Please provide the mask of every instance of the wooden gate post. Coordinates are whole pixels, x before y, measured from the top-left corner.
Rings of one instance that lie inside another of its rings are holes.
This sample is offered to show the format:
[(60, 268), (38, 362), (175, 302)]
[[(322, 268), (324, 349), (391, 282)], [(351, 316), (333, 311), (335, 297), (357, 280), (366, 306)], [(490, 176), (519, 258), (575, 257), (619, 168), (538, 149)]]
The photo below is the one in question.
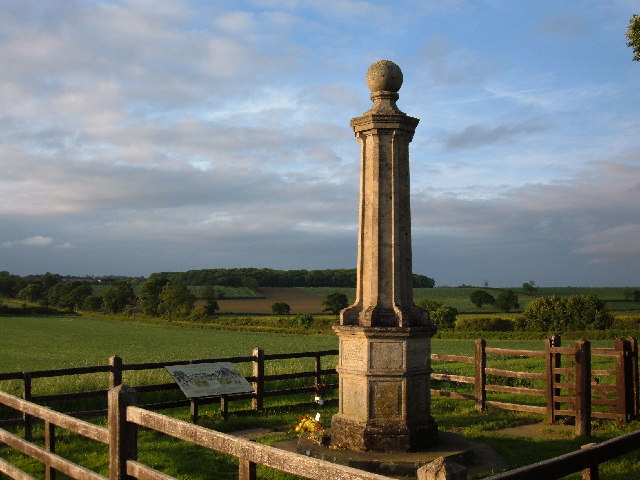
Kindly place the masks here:
[[(32, 378), (30, 372), (23, 372), (23, 399), (27, 401), (32, 401)], [(33, 421), (32, 416), (25, 413), (23, 413), (24, 436), (25, 440), (30, 441), (32, 440), (32, 425)]]
[(639, 384), (638, 361), (638, 343), (636, 338), (632, 337), (627, 337), (630, 346), (629, 365), (630, 363), (631, 391), (632, 398), (631, 405), (631, 412), (632, 418), (637, 418), (640, 414), (640, 397)]
[(137, 392), (132, 388), (123, 385), (119, 385), (108, 392), (108, 418), (109, 440), (109, 480), (128, 480), (131, 478), (127, 474), (126, 464), (127, 460), (137, 460), (137, 426), (126, 421), (126, 410), (128, 406), (135, 406), (137, 403)]
[(475, 389), (476, 409), (481, 412), (484, 412), (486, 407), (486, 340), (482, 339), (476, 339), (475, 344)]
[(108, 388), (111, 389), (115, 388), (117, 386), (122, 384), (122, 367), (123, 363), (121, 357), (117, 356), (113, 356), (109, 358), (109, 365), (110, 369), (109, 376), (109, 384)]
[(253, 410), (263, 410), (264, 388), (264, 349), (258, 347), (253, 350), (253, 370), (252, 374), (254, 378), (252, 384), (254, 391), (254, 397), (252, 400), (252, 406)]
[(628, 341), (624, 339), (616, 339), (615, 348), (617, 354), (616, 359), (616, 396), (617, 412), (619, 419), (622, 423), (627, 423), (631, 418), (629, 413), (631, 401), (630, 397), (632, 386), (629, 365), (630, 346)]
[(561, 354), (552, 352), (553, 347), (561, 347), (561, 339), (559, 335), (555, 334), (547, 338), (545, 342), (545, 351), (546, 395), (547, 423), (554, 423), (556, 419), (555, 411), (561, 406), (555, 402), (555, 397), (560, 395), (560, 390), (555, 386), (560, 380), (560, 375), (555, 373), (556, 369), (561, 367)]
[(576, 342), (575, 351), (575, 369), (576, 373), (575, 380), (575, 395), (576, 433), (578, 436), (591, 437), (591, 349), (590, 342), (584, 339)]

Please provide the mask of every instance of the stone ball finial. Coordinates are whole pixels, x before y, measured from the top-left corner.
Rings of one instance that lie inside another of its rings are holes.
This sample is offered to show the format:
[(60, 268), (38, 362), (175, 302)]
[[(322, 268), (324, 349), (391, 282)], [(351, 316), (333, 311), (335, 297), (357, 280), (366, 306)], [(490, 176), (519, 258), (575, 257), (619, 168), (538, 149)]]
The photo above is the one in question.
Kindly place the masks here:
[(385, 91), (398, 92), (402, 85), (403, 79), (403, 75), (399, 66), (393, 62), (388, 60), (381, 60), (372, 64), (367, 71), (366, 78), (367, 86), (372, 93), (380, 91)]

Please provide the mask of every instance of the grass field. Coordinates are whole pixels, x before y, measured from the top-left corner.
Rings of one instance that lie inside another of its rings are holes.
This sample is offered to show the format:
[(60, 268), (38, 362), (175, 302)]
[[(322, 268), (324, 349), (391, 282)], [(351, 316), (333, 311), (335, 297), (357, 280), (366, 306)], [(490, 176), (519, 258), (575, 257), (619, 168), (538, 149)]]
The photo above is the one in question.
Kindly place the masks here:
[[(529, 302), (540, 296), (567, 296), (579, 294), (593, 294), (607, 303), (607, 308), (612, 311), (627, 311), (640, 310), (640, 302), (630, 302), (625, 299), (625, 293), (630, 288), (616, 287), (549, 287), (547, 288), (540, 288), (535, 296), (525, 294), (521, 288), (512, 288), (518, 295), (521, 310)], [(437, 287), (433, 288), (414, 288), (414, 301), (417, 303), (424, 299), (439, 301), (457, 309), (461, 313), (500, 313), (496, 308), (490, 305), (486, 305), (479, 309), (470, 301), (469, 297), (472, 292), (479, 289), (486, 291), (495, 297), (499, 294), (501, 289), (476, 287)], [(355, 301), (355, 288), (309, 287), (305, 287), (300, 289), (323, 297), (336, 291), (346, 294), (351, 302)]]
[[(0, 372), (104, 364), (109, 356), (118, 354), (128, 363), (241, 355), (249, 355), (254, 347), (261, 346), (269, 353), (316, 350), (337, 348), (337, 338), (332, 335), (292, 335), (181, 328), (176, 326), (143, 324), (92, 317), (70, 316), (66, 317), (0, 317), (0, 327), (3, 333), (3, 347), (0, 351)], [(533, 440), (496, 434), (496, 429), (539, 420), (539, 416), (494, 410), (482, 414), (475, 411), (470, 402), (435, 397), (431, 410), (443, 430), (461, 433), (473, 440), (490, 444), (506, 458), (512, 468), (578, 449), (583, 442), (571, 435), (559, 438)], [(148, 464), (184, 479), (205, 480), (215, 471), (215, 479), (237, 478), (236, 462), (230, 458), (144, 431), (140, 440), (140, 458)], [(285, 432), (262, 440), (267, 443), (292, 435), (289, 431), (300, 414), (309, 411), (309, 407), (289, 405), (270, 400), (268, 412), (246, 417), (231, 416), (231, 421), (223, 422), (215, 406), (202, 408), (202, 424), (215, 430), (229, 431), (255, 427), (273, 428)], [(101, 473), (107, 471), (105, 447), (96, 447), (74, 435), (60, 433), (59, 453)], [(640, 477), (640, 454), (634, 454), (604, 465), (601, 471), (602, 477), (618, 480)], [(472, 355), (474, 346), (472, 340), (433, 339), (433, 353)], [(492, 367), (531, 371), (540, 368), (537, 360), (490, 356), (488, 362)], [(623, 428), (612, 422), (595, 422), (594, 441), (599, 441), (640, 427), (638, 421)], [(540, 350), (544, 347), (542, 340), (490, 340), (487, 345), (495, 347)], [(40, 477), (43, 469), (35, 463), (0, 448), (0, 455), (23, 466)], [(48, 380), (40, 379), (34, 383), (35, 394), (69, 390), (79, 385), (45, 384)], [(467, 374), (468, 365), (434, 362), (434, 371)], [(259, 479), (288, 479), (292, 477), (259, 468)], [(188, 412), (185, 408), (164, 412), (182, 419), (188, 419)], [(327, 422), (335, 410), (334, 402), (321, 411)], [(611, 342), (594, 342), (594, 346), (608, 346)], [(292, 364), (283, 366), (285, 371), (294, 368)], [(37, 427), (36, 437), (43, 433)]]

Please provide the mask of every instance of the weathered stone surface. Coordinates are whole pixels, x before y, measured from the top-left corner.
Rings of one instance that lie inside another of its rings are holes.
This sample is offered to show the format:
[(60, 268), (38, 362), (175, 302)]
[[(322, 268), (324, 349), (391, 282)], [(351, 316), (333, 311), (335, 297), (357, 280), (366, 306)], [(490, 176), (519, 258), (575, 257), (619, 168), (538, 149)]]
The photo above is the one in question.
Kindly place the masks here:
[(440, 457), (432, 462), (420, 468), (417, 472), (417, 476), (418, 480), (467, 480), (467, 470), (464, 466), (460, 465), (452, 460), (444, 457)]
[(396, 102), (403, 79), (401, 69), (391, 61), (383, 60), (373, 64), (367, 73), (367, 84), (371, 91), (372, 108), (362, 116), (352, 119), (351, 125), (361, 146), (361, 180), (356, 302), (341, 312), (340, 325), (334, 328), (340, 339), (338, 370), (340, 381), (339, 411), (332, 419), (332, 443), (355, 450), (378, 451), (412, 451), (434, 443), (437, 433), (437, 425), (430, 414), (430, 340), (435, 331), (426, 312), (415, 306), (413, 300), (409, 168), (408, 148), (419, 120), (408, 116), (397, 108)]

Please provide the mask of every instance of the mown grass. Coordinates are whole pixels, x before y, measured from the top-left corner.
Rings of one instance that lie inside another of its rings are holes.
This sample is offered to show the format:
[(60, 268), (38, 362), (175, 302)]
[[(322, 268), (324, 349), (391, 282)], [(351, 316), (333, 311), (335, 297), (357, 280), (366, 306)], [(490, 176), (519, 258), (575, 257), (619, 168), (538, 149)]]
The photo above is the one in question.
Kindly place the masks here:
[[(0, 372), (104, 364), (111, 355), (121, 355), (126, 363), (249, 355), (254, 347), (261, 346), (269, 353), (337, 349), (337, 338), (332, 335), (290, 335), (187, 328), (170, 325), (135, 323), (96, 317), (70, 316), (66, 317), (0, 317), (0, 327), (3, 332), (3, 347), (0, 351)], [(443, 430), (461, 433), (473, 440), (490, 444), (507, 459), (511, 468), (576, 450), (583, 441), (574, 437), (538, 439), (515, 438), (496, 433), (496, 429), (542, 420), (541, 416), (490, 409), (487, 413), (478, 413), (471, 402), (435, 397), (433, 401), (433, 414)], [(140, 437), (140, 457), (145, 463), (183, 479), (237, 478), (237, 463), (235, 459), (143, 430)], [(293, 436), (289, 431), (301, 413), (315, 412), (317, 407), (294, 404), (309, 401), (308, 395), (269, 399), (266, 412), (239, 416), (232, 413), (228, 421), (222, 421), (216, 403), (201, 407), (201, 425), (221, 431), (232, 431), (258, 427), (273, 429), (277, 433), (260, 441), (267, 443)], [(58, 452), (63, 456), (104, 474), (106, 470), (106, 448), (75, 435), (61, 432)], [(34, 379), (34, 394), (41, 394), (105, 388), (107, 374), (94, 374), (56, 379)], [(601, 469), (603, 478), (623, 479), (640, 477), (640, 455), (636, 453), (603, 465)], [(542, 359), (489, 355), (489, 367), (521, 371), (543, 371)], [(433, 339), (432, 352), (472, 356), (474, 347), (473, 339)], [(613, 422), (595, 421), (594, 438), (600, 441), (640, 427), (638, 422), (622, 427)], [(163, 368), (155, 371), (125, 373), (125, 384), (163, 383), (171, 381)], [(283, 373), (312, 369), (311, 359), (267, 362), (267, 373)], [(514, 349), (543, 350), (543, 340), (512, 340), (496, 339), (488, 341), (488, 346)], [(41, 477), (43, 468), (36, 462), (2, 448), (0, 455)], [(472, 364), (433, 362), (434, 371), (472, 376)], [(535, 404), (540, 398), (490, 393), (490, 399)], [(20, 395), (20, 382), (0, 382), (0, 389)], [(259, 478), (285, 479), (293, 477), (259, 468)], [(503, 379), (504, 384), (542, 388), (537, 382)], [(188, 408), (182, 408), (164, 412), (184, 420), (188, 420)], [(323, 418), (326, 422), (335, 411), (335, 403), (323, 409)], [(248, 402), (232, 402), (231, 411), (248, 409)], [(175, 392), (161, 395), (163, 400), (182, 397), (179, 391)], [(311, 384), (311, 379), (301, 379), (298, 383), (286, 382), (286, 386)], [(326, 358), (323, 368), (331, 368), (337, 359)], [(611, 341), (595, 341), (592, 346), (612, 346)], [(596, 359), (592, 368), (610, 368)], [(442, 386), (434, 381), (434, 388), (451, 389), (452, 385)], [(273, 389), (285, 386), (285, 382), (268, 386)], [(241, 370), (247, 375), (249, 365), (240, 365)], [(42, 437), (41, 429), (37, 426), (36, 435)], [(490, 383), (500, 382), (495, 378), (490, 378)]]

